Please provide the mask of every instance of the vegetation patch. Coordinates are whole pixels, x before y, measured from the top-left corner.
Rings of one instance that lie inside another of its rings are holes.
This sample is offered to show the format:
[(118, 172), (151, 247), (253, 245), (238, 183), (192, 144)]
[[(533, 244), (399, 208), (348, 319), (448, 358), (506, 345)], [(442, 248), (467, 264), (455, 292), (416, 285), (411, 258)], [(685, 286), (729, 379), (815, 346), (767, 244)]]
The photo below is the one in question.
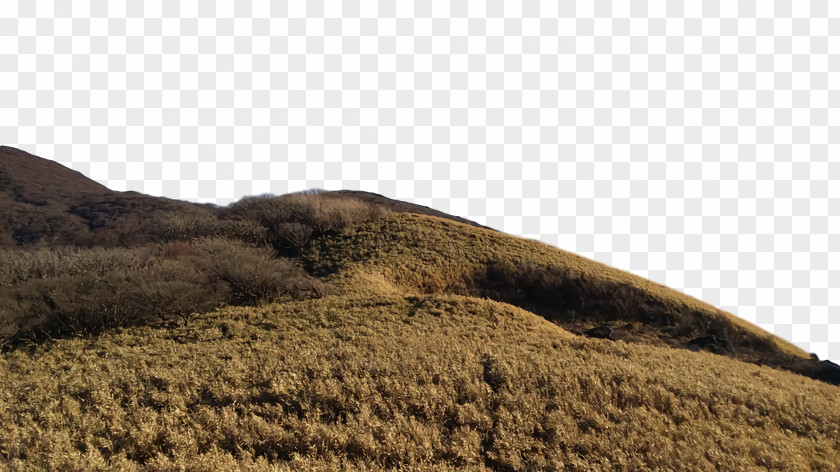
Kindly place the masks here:
[[(187, 321), (195, 315), (226, 305), (253, 305), (281, 300), (322, 297), (333, 291), (328, 285), (304, 271), (299, 261), (290, 257), (305, 249), (313, 238), (331, 234), (347, 226), (379, 218), (388, 212), (383, 207), (353, 199), (335, 199), (312, 192), (273, 198), (246, 199), (216, 214), (185, 215), (169, 214), (137, 227), (143, 230), (129, 240), (151, 242), (125, 247), (114, 247), (109, 244), (87, 248), (75, 246), (0, 248), (0, 328), (0, 346), (10, 347), (56, 337), (95, 335), (114, 328), (152, 322)], [(81, 213), (90, 222), (97, 211), (130, 214), (131, 208), (100, 203)]]
[(86, 470), (107, 468), (125, 470), (369, 470), (373, 469), (612, 470), (833, 470), (840, 459), (836, 388), (789, 373), (706, 353), (589, 339), (573, 335), (535, 315), (507, 304), (467, 297), (437, 295), (360, 297), (345, 295), (262, 306), (225, 308), (176, 327), (135, 327), (89, 339), (61, 339), (30, 352), (18, 351), (5, 354), (0, 362), (0, 462), (13, 469)]
[(510, 236), (431, 209), (363, 192), (313, 192), (248, 198), (224, 208), (112, 191), (54, 163), (0, 146), (0, 470), (699, 470), (835, 470), (840, 460), (839, 365), (820, 360), (730, 314), (661, 285), (538, 242)]
[[(697, 338), (712, 336), (722, 341), (714, 345), (705, 344), (702, 348), (747, 362), (774, 366), (828, 381), (832, 375), (799, 348), (743, 320), (696, 299), (653, 282), (536, 241), (511, 237), (497, 232), (437, 218), (408, 214), (392, 214), (371, 222), (351, 227), (331, 237), (318, 239), (303, 259), (309, 271), (351, 291), (359, 284), (359, 274), (377, 274), (407, 293), (449, 293), (488, 298), (522, 307), (577, 333), (605, 325), (615, 332), (612, 338), (670, 348), (697, 349)], [(380, 290), (388, 291), (384, 283)]]
[(0, 305), (0, 345), (10, 346), (40, 341), (52, 337), (93, 335), (114, 328), (144, 323), (179, 320), (186, 321), (197, 314), (207, 312), (225, 304), (235, 305), (264, 303), (278, 300), (325, 296), (330, 289), (322, 282), (310, 276), (292, 261), (276, 258), (273, 250), (246, 246), (238, 242), (222, 239), (200, 239), (187, 243), (176, 242), (132, 248), (92, 249), (66, 248), (2, 251)]

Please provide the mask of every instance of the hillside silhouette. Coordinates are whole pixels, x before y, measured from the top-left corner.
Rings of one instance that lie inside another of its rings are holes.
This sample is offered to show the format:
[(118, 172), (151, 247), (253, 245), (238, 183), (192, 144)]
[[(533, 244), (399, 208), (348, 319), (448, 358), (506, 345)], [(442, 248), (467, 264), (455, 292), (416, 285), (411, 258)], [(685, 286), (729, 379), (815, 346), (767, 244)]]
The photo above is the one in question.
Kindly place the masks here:
[(668, 287), (536, 241), (519, 238), (428, 208), (361, 191), (323, 191), (246, 198), (222, 208), (109, 189), (61, 165), (12, 148), (0, 147), (0, 454), (0, 463), (12, 469), (241, 470), (431, 469), (504, 470), (835, 470), (840, 460), (839, 368), (735, 316)]
[[(131, 191), (127, 192), (113, 191), (75, 171), (56, 163), (7, 146), (0, 147), (0, 246), (39, 245), (126, 246), (154, 240), (160, 230), (161, 220), (171, 216), (184, 220), (190, 219), (201, 220), (226, 217), (229, 213), (224, 208), (150, 196)], [(407, 212), (441, 217), (479, 227), (485, 227), (474, 222), (413, 203), (392, 200), (376, 193), (344, 190), (324, 193), (338, 197), (348, 197), (374, 203), (395, 212)]]

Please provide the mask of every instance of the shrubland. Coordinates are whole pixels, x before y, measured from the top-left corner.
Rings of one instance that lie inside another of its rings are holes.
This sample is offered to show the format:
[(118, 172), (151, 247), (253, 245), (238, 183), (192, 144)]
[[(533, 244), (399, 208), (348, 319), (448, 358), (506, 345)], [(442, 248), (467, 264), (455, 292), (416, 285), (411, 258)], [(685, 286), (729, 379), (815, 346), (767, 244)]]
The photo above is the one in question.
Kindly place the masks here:
[(217, 215), (187, 215), (167, 214), (158, 221), (145, 226), (135, 239), (146, 243), (124, 246), (107, 245), (90, 247), (71, 246), (0, 248), (0, 346), (10, 346), (54, 337), (97, 334), (111, 328), (154, 322), (178, 320), (187, 321), (191, 316), (225, 305), (259, 304), (278, 300), (326, 296), (331, 288), (303, 270), (299, 261), (286, 253), (304, 249), (312, 238), (334, 232), (346, 226), (380, 217), (386, 213), (384, 208), (352, 199), (345, 200), (325, 197), (319, 194), (293, 194), (269, 199), (244, 199)]
[(4, 276), (4, 288), (0, 295), (0, 318), (6, 328), (3, 338), (4, 344), (34, 342), (50, 337), (99, 334), (107, 329), (150, 322), (187, 320), (193, 315), (212, 310), (222, 305), (252, 304), (302, 296), (323, 296), (327, 291), (325, 284), (310, 276), (292, 261), (274, 258), (274, 250), (245, 246), (234, 241), (212, 238), (131, 248), (56, 250), (41, 249), (32, 253), (5, 251), (4, 265), (11, 268)]

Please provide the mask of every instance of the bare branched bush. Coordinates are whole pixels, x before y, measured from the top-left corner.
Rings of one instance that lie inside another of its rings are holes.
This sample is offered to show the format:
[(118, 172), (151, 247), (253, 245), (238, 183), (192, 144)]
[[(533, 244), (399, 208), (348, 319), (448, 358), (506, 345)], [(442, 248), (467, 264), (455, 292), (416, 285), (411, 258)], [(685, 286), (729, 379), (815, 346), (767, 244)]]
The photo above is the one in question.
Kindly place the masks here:
[(208, 237), (219, 237), (233, 239), (253, 244), (260, 244), (267, 240), (267, 230), (258, 221), (240, 218), (220, 219), (213, 215), (186, 216), (170, 213), (160, 219), (151, 231), (154, 239), (162, 242), (176, 240), (191, 240)]
[(157, 319), (170, 319), (176, 317), (187, 320), (194, 314), (211, 310), (219, 306), (228, 296), (228, 286), (200, 272), (188, 261), (166, 260), (143, 270), (128, 271), (121, 269), (112, 270), (101, 276), (95, 274), (31, 279), (8, 290), (0, 298), (0, 344), (12, 342), (16, 339), (90, 335), (114, 328), (142, 323)]
[(126, 279), (127, 285), (125, 293), (127, 302), (131, 304), (133, 312), (145, 312), (161, 320), (166, 320), (176, 317), (184, 322), (189, 321), (194, 315), (207, 312), (217, 308), (229, 298), (230, 291), (227, 285), (200, 271), (193, 262), (186, 260), (164, 260), (150, 269), (129, 274)]
[(321, 297), (329, 293), (328, 287), (289, 260), (276, 258), (275, 251), (267, 246), (255, 247), (246, 242), (215, 237), (188, 241), (177, 240), (133, 248), (83, 248), (67, 247), (0, 250), (0, 331), (0, 345), (28, 339), (94, 334), (110, 328), (159, 320), (178, 319), (185, 322), (196, 314), (210, 311), (224, 304), (249, 304), (286, 297), (293, 298)]
[(100, 275), (113, 270), (140, 270), (153, 264), (159, 248), (155, 246), (144, 246), (133, 248), (105, 248), (101, 247), (83, 248), (68, 246), (58, 246), (50, 248), (43, 247), (26, 250), (0, 248), (0, 286), (11, 286), (31, 279), (65, 277), (92, 275)]
[(321, 296), (324, 289), (323, 284), (311, 277), (289, 260), (275, 258), (273, 251), (263, 248), (250, 248), (230, 241), (218, 239), (206, 239), (196, 243), (197, 250), (203, 257), (197, 259), (199, 266), (204, 270), (230, 286), (232, 303), (249, 304), (261, 301), (271, 301), (280, 297), (305, 292), (315, 296)]
[[(59, 239), (48, 220), (31, 220), (26, 229), (43, 244), (29, 248), (0, 248), (0, 341), (5, 344), (21, 337), (50, 337), (98, 333), (109, 328), (161, 319), (177, 318), (186, 321), (195, 314), (213, 309), (225, 303), (249, 304), (280, 299), (321, 297), (331, 293), (328, 286), (305, 272), (296, 261), (276, 257), (280, 251), (287, 255), (305, 250), (313, 239), (348, 226), (380, 217), (387, 211), (382, 206), (316, 190), (278, 197), (245, 199), (229, 208), (216, 211), (176, 211), (150, 200), (120, 199), (82, 203), (71, 208), (71, 213), (87, 222), (85, 230), (71, 238)], [(83, 246), (44, 246), (62, 241)], [(151, 211), (139, 215), (135, 210), (144, 205)], [(53, 239), (43, 238), (39, 231)]]
[(272, 227), (273, 240), (278, 241), (283, 240), (299, 251), (303, 249), (315, 235), (315, 229), (305, 224), (297, 222), (277, 222)]
[(41, 320), (35, 327), (40, 331), (53, 335), (71, 335), (80, 336), (99, 333), (107, 329), (130, 324), (136, 314), (131, 312), (122, 291), (123, 285), (117, 277), (102, 278), (90, 276), (81, 277), (35, 280), (29, 282), (27, 289), (23, 294), (28, 314), (35, 320)]
[(567, 269), (562, 267), (541, 266), (529, 261), (516, 264), (507, 260), (498, 260), (487, 265), (484, 272), (477, 275), (475, 283), (490, 298), (521, 306), (532, 304), (544, 304), (553, 306), (558, 310), (573, 310), (581, 307), (583, 300), (578, 290), (578, 277)]
[(308, 245), (311, 240), (329, 232), (336, 231), (348, 226), (380, 218), (388, 212), (382, 206), (352, 198), (333, 196), (322, 193), (300, 193), (271, 198), (246, 198), (230, 206), (229, 212), (247, 220), (258, 221), (266, 228), (268, 239), (279, 250), (289, 252), (299, 252)]

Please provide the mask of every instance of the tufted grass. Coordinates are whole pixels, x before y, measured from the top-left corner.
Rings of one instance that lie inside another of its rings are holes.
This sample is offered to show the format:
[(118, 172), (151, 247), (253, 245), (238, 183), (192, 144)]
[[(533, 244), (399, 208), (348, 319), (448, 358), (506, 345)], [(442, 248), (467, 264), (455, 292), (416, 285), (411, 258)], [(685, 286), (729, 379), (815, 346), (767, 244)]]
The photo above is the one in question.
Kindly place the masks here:
[(798, 375), (710, 354), (583, 338), (509, 304), (452, 295), (354, 297), (345, 295), (266, 306), (223, 308), (176, 328), (135, 327), (89, 339), (63, 339), (28, 352), (20, 350), (2, 356), (0, 371), (0, 463), (11, 469), (86, 470), (375, 470), (398, 467), (407, 470), (656, 470), (831, 470), (840, 460), (840, 413), (836, 388)]
[(543, 243), (434, 217), (406, 214), (393, 214), (384, 218), (353, 227), (333, 237), (320, 239), (303, 259), (311, 270), (350, 292), (362, 289), (370, 293), (451, 293), (495, 299), (522, 307), (576, 332), (600, 325), (608, 325), (618, 329), (623, 340), (665, 347), (686, 348), (692, 338), (714, 334), (733, 347), (723, 354), (748, 362), (765, 364), (808, 374), (813, 366), (808, 353), (746, 321), (699, 300), (665, 286)]

